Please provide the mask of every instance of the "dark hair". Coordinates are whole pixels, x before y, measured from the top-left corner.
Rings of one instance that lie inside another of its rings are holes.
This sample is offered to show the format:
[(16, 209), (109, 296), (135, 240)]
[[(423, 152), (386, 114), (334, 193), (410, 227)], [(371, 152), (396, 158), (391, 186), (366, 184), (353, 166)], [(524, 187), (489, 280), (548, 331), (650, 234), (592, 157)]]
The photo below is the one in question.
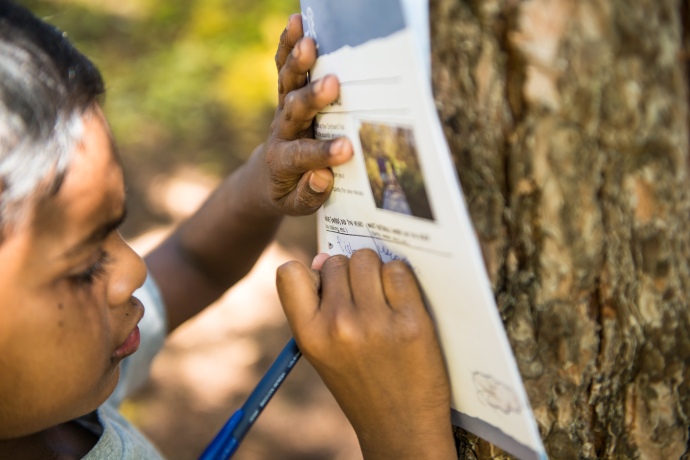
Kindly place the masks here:
[(82, 135), (82, 115), (104, 95), (103, 80), (97, 68), (68, 41), (67, 36), (55, 27), (36, 18), (30, 11), (7, 0), (0, 0), (0, 232), (4, 233), (8, 225), (14, 222), (30, 200), (38, 200), (57, 192), (71, 159), (71, 154)]

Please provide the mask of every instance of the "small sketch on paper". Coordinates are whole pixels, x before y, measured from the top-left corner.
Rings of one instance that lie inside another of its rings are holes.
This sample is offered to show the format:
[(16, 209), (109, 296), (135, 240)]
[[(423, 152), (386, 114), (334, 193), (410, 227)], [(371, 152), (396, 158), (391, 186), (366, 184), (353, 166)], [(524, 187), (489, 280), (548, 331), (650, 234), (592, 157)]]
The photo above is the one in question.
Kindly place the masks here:
[(473, 372), (473, 378), (479, 400), (483, 403), (506, 414), (521, 412), (520, 404), (516, 394), (510, 387), (498, 381), (489, 375), (478, 372)]

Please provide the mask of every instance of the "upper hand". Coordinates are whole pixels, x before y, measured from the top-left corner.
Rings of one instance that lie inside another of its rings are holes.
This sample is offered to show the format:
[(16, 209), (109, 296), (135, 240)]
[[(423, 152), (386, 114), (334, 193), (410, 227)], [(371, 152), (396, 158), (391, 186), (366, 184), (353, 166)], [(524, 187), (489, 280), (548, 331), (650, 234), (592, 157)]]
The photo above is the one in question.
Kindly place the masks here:
[(261, 179), (271, 206), (281, 214), (302, 215), (314, 212), (327, 198), (333, 186), (333, 174), (329, 168), (347, 162), (352, 156), (352, 145), (344, 138), (327, 141), (313, 140), (313, 119), (317, 113), (338, 97), (339, 83), (336, 77), (331, 75), (307, 84), (307, 72), (315, 64), (316, 54), (314, 40), (303, 37), (301, 15), (294, 15), (289, 18), (288, 26), (282, 33), (275, 59), (279, 74), (278, 85), (279, 101), (268, 139), (260, 150), (262, 167)]
[(352, 424), (359, 439), (365, 458), (456, 458), (450, 423), (450, 388), (447, 374), (433, 323), (425, 309), (417, 283), (410, 269), (400, 261), (382, 264), (376, 254), (369, 250), (358, 250), (350, 260), (343, 256), (316, 259), (315, 266), (322, 265), (320, 292), (313, 273), (295, 261), (278, 268), (277, 285), (282, 305), (301, 351), (316, 369)]

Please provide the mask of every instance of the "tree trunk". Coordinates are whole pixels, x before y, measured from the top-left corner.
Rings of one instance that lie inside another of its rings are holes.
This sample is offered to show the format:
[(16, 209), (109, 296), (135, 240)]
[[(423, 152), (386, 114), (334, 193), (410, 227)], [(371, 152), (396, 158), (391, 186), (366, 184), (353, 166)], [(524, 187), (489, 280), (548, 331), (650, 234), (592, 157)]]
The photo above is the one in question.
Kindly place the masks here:
[[(690, 394), (690, 199), (688, 191), (688, 93), (686, 80), (688, 5), (679, 0), (431, 0), (433, 82), (437, 105), (475, 228), (482, 246), (490, 281), (548, 454), (552, 459), (607, 458), (675, 459), (689, 456)], [(511, 458), (489, 444), (459, 429), (456, 433), (460, 458)]]

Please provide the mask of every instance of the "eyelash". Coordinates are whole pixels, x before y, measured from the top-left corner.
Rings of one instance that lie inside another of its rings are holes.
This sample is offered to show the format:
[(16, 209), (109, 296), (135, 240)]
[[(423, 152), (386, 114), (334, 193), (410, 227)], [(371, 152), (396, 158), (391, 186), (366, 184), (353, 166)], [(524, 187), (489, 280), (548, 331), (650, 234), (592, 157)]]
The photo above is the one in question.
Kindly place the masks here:
[(75, 284), (79, 286), (84, 286), (91, 287), (95, 281), (106, 273), (105, 268), (110, 261), (108, 253), (102, 250), (100, 256), (96, 262), (95, 262), (84, 271), (70, 277), (70, 280)]

